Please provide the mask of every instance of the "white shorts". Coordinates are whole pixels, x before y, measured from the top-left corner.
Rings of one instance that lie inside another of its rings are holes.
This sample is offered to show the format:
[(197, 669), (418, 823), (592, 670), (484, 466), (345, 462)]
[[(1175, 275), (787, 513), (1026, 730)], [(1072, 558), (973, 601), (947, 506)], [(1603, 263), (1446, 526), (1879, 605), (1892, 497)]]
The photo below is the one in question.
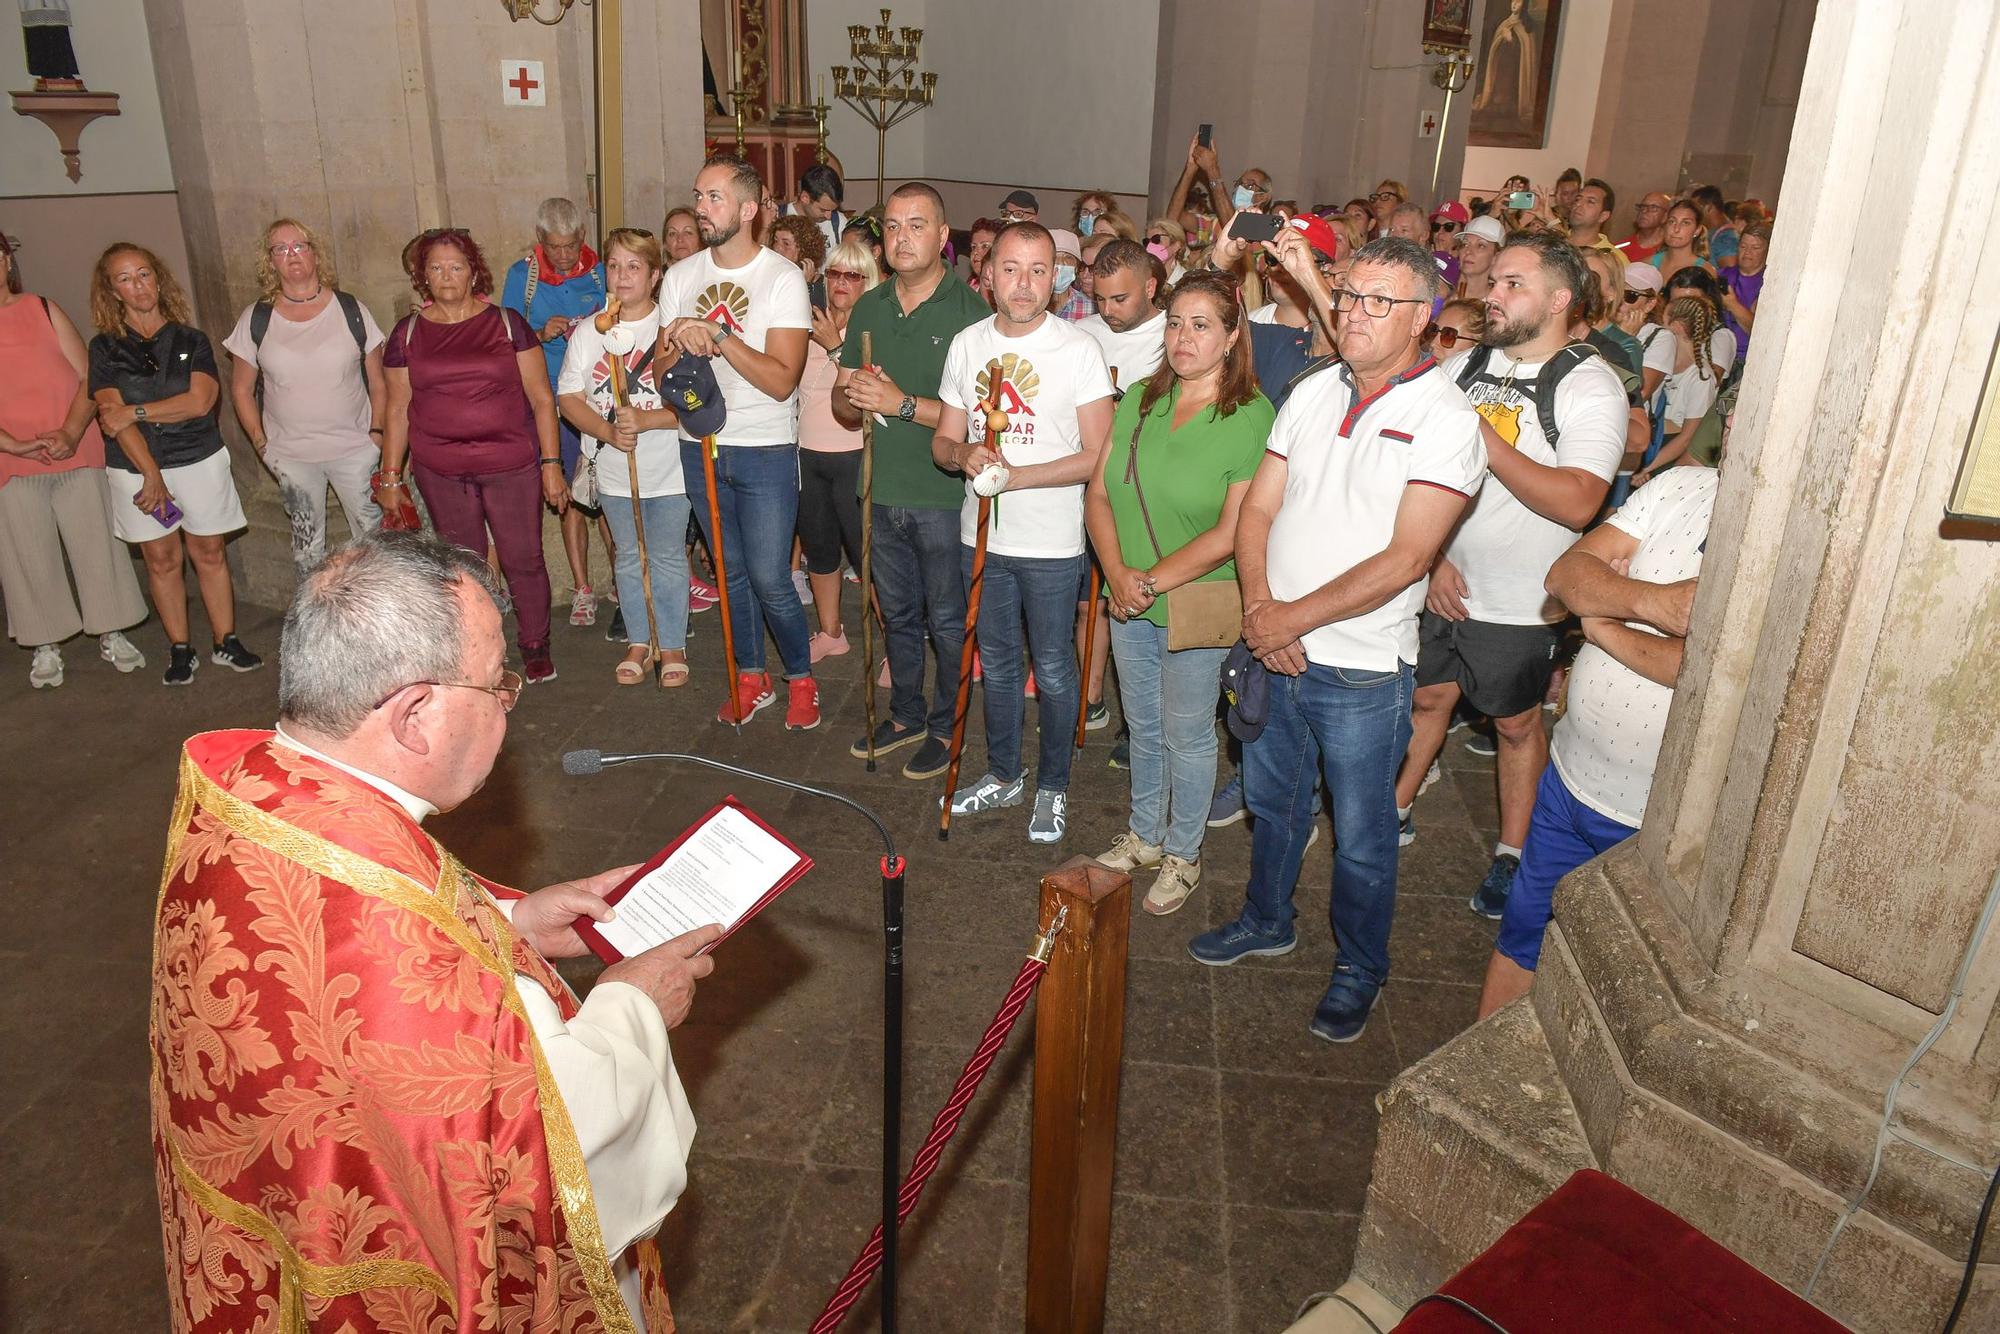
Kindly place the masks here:
[(248, 527), (232, 475), (229, 452), (225, 447), (192, 464), (164, 469), (162, 475), (169, 494), (183, 516), (172, 526), (163, 526), (149, 513), (140, 510), (132, 503), (143, 487), (143, 475), (117, 468), (105, 469), (114, 498), (113, 511), (114, 532), (122, 541), (135, 544), (156, 540), (180, 529), (198, 536), (218, 536)]

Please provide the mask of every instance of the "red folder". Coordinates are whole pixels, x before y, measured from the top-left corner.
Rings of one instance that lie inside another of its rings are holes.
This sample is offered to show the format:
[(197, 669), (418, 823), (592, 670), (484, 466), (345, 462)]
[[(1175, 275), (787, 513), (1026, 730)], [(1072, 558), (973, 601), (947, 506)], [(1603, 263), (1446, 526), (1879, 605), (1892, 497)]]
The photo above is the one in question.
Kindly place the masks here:
[[(732, 808), (796, 856), (796, 863), (704, 952), (711, 951), (759, 913), (814, 866), (812, 859), (733, 795), (729, 795), (657, 853), (605, 896), (605, 903), (614, 906), (638, 883), (664, 863), (696, 832), (728, 808)], [(596, 923), (587, 918), (578, 918), (575, 929), (591, 950), (608, 964), (618, 963), (626, 956), (600, 933)]]

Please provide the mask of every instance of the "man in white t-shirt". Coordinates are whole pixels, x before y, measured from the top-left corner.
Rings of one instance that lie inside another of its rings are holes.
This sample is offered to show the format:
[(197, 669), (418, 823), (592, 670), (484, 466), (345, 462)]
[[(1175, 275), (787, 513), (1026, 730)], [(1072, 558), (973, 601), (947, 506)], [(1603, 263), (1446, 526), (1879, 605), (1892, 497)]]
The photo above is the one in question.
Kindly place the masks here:
[(1484, 342), (1446, 367), (1482, 419), (1491, 475), (1433, 570), (1422, 624), (1412, 740), (1397, 781), (1397, 804), (1405, 843), (1415, 836), (1410, 810), (1460, 701), (1494, 720), (1498, 743), (1499, 837), (1488, 872), (1472, 898), (1473, 911), (1497, 919), (1519, 860), (1547, 749), (1541, 711), (1557, 662), (1566, 611), (1543, 587), (1549, 568), (1601, 509), (1626, 444), (1627, 400), (1622, 381), (1591, 346), (1570, 340), (1571, 308), (1594, 291), (1595, 278), (1574, 245), (1549, 233), (1516, 232), (1493, 261)]
[(1164, 357), (1165, 314), (1160, 302), (1163, 287), (1160, 263), (1137, 242), (1113, 238), (1099, 249), (1091, 266), (1096, 312), (1080, 321), (1077, 326), (1096, 340), (1121, 392), (1130, 390), (1157, 369)]
[(1254, 833), (1246, 904), (1235, 920), (1191, 940), (1188, 952), (1200, 962), (1221, 967), (1254, 955), (1283, 955), (1296, 948), (1294, 890), (1311, 832), (1316, 781), (1324, 777), (1336, 839), (1330, 914), (1339, 949), (1332, 979), (1315, 1010), (1310, 1031), (1329, 1042), (1358, 1039), (1389, 972), (1388, 941), (1394, 911), (1398, 854), (1392, 763), (1408, 742), (1418, 617), (1431, 564), (1486, 474), (1480, 427), (1464, 396), (1421, 347), (1441, 281), (1426, 245), (1386, 236), (1361, 248), (1334, 293), (1339, 361), (1299, 382), (1281, 412), (1239, 513), (1235, 550), (1244, 603), (1243, 638), (1269, 672), (1266, 722), (1244, 749), (1244, 785)]
[[(812, 674), (809, 625), (789, 571), (798, 504), (798, 387), (803, 374), (812, 307), (800, 268), (760, 245), (750, 224), (757, 218), (762, 186), (755, 169), (738, 157), (720, 155), (709, 158), (695, 180), (694, 205), (705, 249), (674, 265), (660, 281), (661, 350), (671, 344), (685, 354), (709, 357), (728, 412), (723, 430), (716, 435), (716, 500), (721, 519), (720, 555), (726, 568), (739, 675), (717, 716), (724, 723), (743, 722), (777, 700), (765, 663), (764, 627), (769, 624), (789, 683), (785, 726), (807, 731), (820, 723), (817, 687)], [(686, 490), (711, 552), (719, 541), (711, 526), (702, 442), (681, 434), (681, 452)]]
[(1567, 873), (1631, 836), (1641, 823), (1683, 653), (1718, 482), (1716, 470), (1695, 466), (1670, 468), (1559, 558), (1548, 574), (1547, 589), (1581, 617), (1586, 642), (1573, 667), (1565, 714), (1555, 727), (1549, 764), (1540, 781), (1519, 872), (1506, 902), (1480, 1005), (1481, 1018), (1529, 990), (1550, 916), (1554, 887)]
[[(1047, 228), (1032, 222), (1011, 224), (998, 235), (990, 257), (998, 306), (995, 316), (960, 331), (950, 346), (938, 394), (942, 408), (931, 451), (938, 466), (967, 476), (960, 526), (963, 569), (969, 589), (980, 505), (971, 480), (990, 467), (1007, 469), (1006, 486), (992, 499), (977, 632), (983, 672), (988, 772), (949, 796), (954, 816), (1020, 805), (1024, 799), (1022, 662), (1031, 654), (1037, 683), (1039, 736), (1036, 794), (1028, 832), (1031, 842), (1056, 843), (1066, 830), (1067, 789), (1081, 690), (1071, 629), (1085, 560), (1083, 492), (1108, 440), (1113, 413), (1112, 387), (1102, 352), (1092, 337), (1048, 312), (1056, 264), (1055, 243)], [(984, 403), (996, 403), (1010, 418), (1005, 434), (998, 442), (985, 438)]]

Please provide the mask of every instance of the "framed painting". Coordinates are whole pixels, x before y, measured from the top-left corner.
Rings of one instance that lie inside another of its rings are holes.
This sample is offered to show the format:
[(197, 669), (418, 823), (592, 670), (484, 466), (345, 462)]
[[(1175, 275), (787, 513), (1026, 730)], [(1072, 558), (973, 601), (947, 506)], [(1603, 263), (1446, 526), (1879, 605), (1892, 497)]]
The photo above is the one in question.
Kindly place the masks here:
[(1478, 46), (1469, 117), (1468, 143), (1474, 146), (1540, 148), (1544, 145), (1563, 0), (1487, 0)]
[(1470, 45), (1470, 16), (1471, 0), (1426, 0), (1423, 34), (1423, 45), (1427, 53), (1466, 52)]

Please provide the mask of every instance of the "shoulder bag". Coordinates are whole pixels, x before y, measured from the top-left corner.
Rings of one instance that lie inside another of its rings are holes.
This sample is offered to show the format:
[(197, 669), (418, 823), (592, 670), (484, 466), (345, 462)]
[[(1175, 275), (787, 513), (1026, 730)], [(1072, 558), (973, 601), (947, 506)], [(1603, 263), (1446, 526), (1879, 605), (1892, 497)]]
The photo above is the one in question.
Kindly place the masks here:
[[(1242, 605), (1240, 587), (1234, 579), (1194, 581), (1166, 591), (1165, 598), (1167, 613), (1167, 649), (1171, 651), (1204, 648), (1223, 649), (1235, 644), (1242, 631)], [(1142, 417), (1134, 429), (1129, 444), (1125, 479), (1132, 487), (1147, 534), (1158, 561), (1164, 558), (1142, 491), (1138, 468), (1137, 447), (1146, 420)]]

